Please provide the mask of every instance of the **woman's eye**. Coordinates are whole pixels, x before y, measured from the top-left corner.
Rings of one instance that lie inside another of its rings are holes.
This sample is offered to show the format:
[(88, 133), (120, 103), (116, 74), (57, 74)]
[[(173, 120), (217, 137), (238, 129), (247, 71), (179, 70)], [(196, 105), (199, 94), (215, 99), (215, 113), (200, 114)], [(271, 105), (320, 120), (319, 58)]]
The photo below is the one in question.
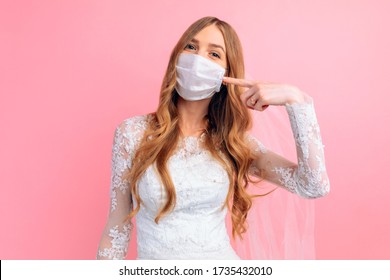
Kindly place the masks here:
[(195, 50), (195, 46), (191, 44), (187, 44), (186, 46), (186, 50), (187, 49)]
[(218, 53), (212, 52), (211, 55), (217, 58), (220, 58), (220, 55)]

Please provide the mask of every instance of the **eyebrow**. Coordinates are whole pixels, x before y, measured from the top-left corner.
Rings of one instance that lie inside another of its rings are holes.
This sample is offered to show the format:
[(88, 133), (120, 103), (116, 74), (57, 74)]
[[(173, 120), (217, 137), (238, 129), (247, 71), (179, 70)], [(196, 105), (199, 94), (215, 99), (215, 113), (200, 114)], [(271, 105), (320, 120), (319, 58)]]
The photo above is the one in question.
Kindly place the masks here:
[[(226, 53), (223, 47), (220, 45), (212, 43), (210, 43), (209, 46), (210, 46), (222, 49), (224, 53)], [(199, 44), (199, 40), (193, 38), (192, 40), (191, 38), (191, 42), (193, 42)]]

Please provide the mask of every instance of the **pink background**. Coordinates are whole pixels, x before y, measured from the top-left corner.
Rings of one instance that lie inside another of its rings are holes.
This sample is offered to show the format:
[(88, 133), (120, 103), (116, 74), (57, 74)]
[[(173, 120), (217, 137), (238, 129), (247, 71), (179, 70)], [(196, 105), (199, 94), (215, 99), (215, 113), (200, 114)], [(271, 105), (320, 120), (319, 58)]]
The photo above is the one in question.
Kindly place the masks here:
[[(388, 79), (390, 71), (389, 1), (348, 1), (344, 0), (320, 1), (303, 0), (255, 1), (85, 1), (5, 1), (0, 3), (0, 188), (0, 259), (93, 259), (109, 209), (109, 188), (112, 140), (115, 126), (128, 117), (153, 111), (157, 104), (160, 85), (170, 52), (184, 30), (194, 21), (206, 15), (213, 15), (227, 21), (235, 28), (243, 43), (248, 75), (260, 80), (289, 83), (297, 86), (313, 97), (325, 147), (327, 168), (331, 183), (331, 194), (316, 201), (316, 253), (318, 259), (390, 259), (390, 191), (388, 179), (390, 148), (389, 118), (390, 87)], [(129, 257), (134, 257), (134, 237)]]

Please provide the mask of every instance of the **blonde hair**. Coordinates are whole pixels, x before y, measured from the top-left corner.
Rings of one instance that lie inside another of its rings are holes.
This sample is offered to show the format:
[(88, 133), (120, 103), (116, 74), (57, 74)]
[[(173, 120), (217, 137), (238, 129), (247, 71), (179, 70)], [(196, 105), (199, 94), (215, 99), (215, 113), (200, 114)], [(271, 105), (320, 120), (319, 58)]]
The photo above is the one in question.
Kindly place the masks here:
[[(172, 154), (178, 142), (180, 133), (177, 105), (178, 95), (175, 89), (176, 77), (176, 72), (175, 68), (179, 55), (194, 36), (205, 27), (214, 24), (222, 33), (225, 41), (227, 62), (227, 76), (235, 78), (244, 78), (244, 61), (241, 43), (236, 33), (229, 24), (214, 17), (205, 17), (196, 21), (185, 31), (172, 51), (163, 81), (161, 86), (159, 104), (155, 113), (151, 114), (149, 124), (142, 139), (139, 147), (134, 156), (132, 168), (124, 177), (130, 182), (131, 191), (137, 202), (137, 207), (128, 215), (128, 219), (132, 218), (139, 211), (141, 200), (138, 190), (137, 184), (148, 167), (155, 163), (157, 172), (164, 186), (167, 196), (166, 202), (159, 211), (155, 219), (156, 223), (174, 208), (176, 203), (176, 195), (175, 188), (167, 167), (167, 161)], [(237, 234), (242, 238), (241, 234), (246, 231), (246, 220), (248, 212), (252, 205), (251, 197), (246, 190), (250, 180), (248, 172), (253, 157), (245, 139), (245, 132), (251, 128), (252, 122), (249, 111), (240, 99), (243, 90), (235, 85), (229, 84), (222, 87), (221, 91), (213, 96), (210, 102), (206, 119), (207, 126), (205, 131), (206, 135), (205, 146), (211, 153), (225, 168), (229, 176), (229, 188), (227, 197), (223, 207), (227, 206), (231, 212), (233, 238)], [(232, 199), (232, 206), (228, 203)]]

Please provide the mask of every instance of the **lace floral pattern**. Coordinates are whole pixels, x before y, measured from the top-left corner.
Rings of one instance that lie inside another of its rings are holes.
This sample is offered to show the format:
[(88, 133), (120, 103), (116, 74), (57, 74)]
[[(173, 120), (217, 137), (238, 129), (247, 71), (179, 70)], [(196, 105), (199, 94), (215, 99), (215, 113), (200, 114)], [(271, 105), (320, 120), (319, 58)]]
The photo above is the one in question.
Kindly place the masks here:
[(103, 257), (105, 258), (117, 260), (124, 259), (127, 254), (128, 246), (130, 239), (130, 235), (132, 228), (133, 230), (133, 225), (131, 224), (125, 224), (122, 231), (120, 231), (119, 232), (118, 225), (110, 229), (109, 237), (111, 237), (112, 238), (111, 243), (111, 247), (107, 248), (102, 249), (101, 251), (99, 248), (97, 257), (99, 258)]
[(190, 136), (181, 138), (175, 151), (168, 161), (167, 166), (175, 187), (176, 195), (176, 204), (174, 210), (155, 224), (154, 219), (166, 199), (167, 195), (154, 166), (150, 166), (142, 177), (139, 183), (139, 192), (143, 203), (137, 216), (137, 237), (138, 259), (228, 259), (239, 259), (230, 244), (230, 240), (225, 227), (226, 208), (222, 209), (229, 188), (228, 176), (221, 164), (203, 147), (204, 135), (197, 137)]
[(112, 151), (112, 173), (110, 190), (111, 188), (111, 211), (115, 210), (117, 206), (117, 190), (121, 191), (124, 196), (128, 190), (128, 182), (122, 179), (125, 170), (131, 168), (132, 163), (132, 159), (139, 141), (142, 136), (142, 133), (146, 128), (147, 121), (145, 116), (136, 116), (136, 117), (125, 120), (123, 125), (117, 127), (115, 131), (114, 141)]
[(287, 104), (286, 109), (288, 113), (293, 133), (296, 144), (298, 157), (298, 168), (273, 167), (273, 171), (280, 175), (280, 183), (289, 190), (296, 193), (305, 198), (314, 198), (323, 196), (329, 193), (330, 185), (325, 166), (324, 151), (324, 146), (322, 142), (320, 131), (315, 112), (313, 101), (303, 103)]
[(132, 200), (129, 187), (129, 183), (123, 179), (124, 172), (132, 167), (132, 161), (134, 154), (146, 128), (148, 116), (137, 116), (132, 118), (127, 119), (117, 126), (115, 130), (112, 148), (112, 156), (110, 188), (110, 196), (111, 200), (110, 207), (110, 211), (107, 223), (104, 229), (96, 257), (98, 259), (123, 259), (126, 257), (128, 245), (132, 231), (133, 225), (130, 221), (126, 220), (128, 214), (132, 208)]
[(255, 153), (261, 152), (261, 159), (259, 164), (253, 163), (250, 170), (253, 174), (262, 176), (272, 182), (285, 188), (289, 191), (305, 198), (315, 198), (324, 196), (329, 193), (330, 185), (325, 166), (324, 151), (324, 146), (322, 143), (320, 131), (316, 116), (312, 99), (310, 99), (303, 103), (286, 104), (286, 107), (296, 145), (298, 164), (291, 164), (290, 162), (282, 161), (271, 152), (267, 150), (261, 142), (252, 136), (248, 135), (248, 139), (252, 146)]
[[(167, 167), (176, 191), (176, 204), (172, 212), (161, 218), (157, 225), (154, 220), (157, 214), (166, 201), (167, 195), (154, 164), (148, 167), (138, 183), (139, 194), (143, 202), (137, 215), (137, 239), (138, 259), (239, 259), (232, 247), (226, 230), (225, 221), (227, 209), (222, 207), (225, 201), (229, 185), (227, 172), (219, 162), (204, 147), (204, 134), (200, 137), (185, 137), (180, 139), (176, 149), (167, 162)], [(248, 135), (249, 144), (253, 152), (259, 156), (259, 164), (250, 167), (255, 174), (265, 174), (269, 180), (303, 197), (310, 198), (322, 196), (329, 192), (329, 182), (326, 171), (320, 132), (312, 102), (300, 104), (286, 105), (297, 149), (298, 165), (277, 157), (253, 136)], [(116, 128), (112, 152), (111, 201), (111, 208), (106, 226), (102, 236), (97, 255), (97, 259), (125, 259), (127, 250), (133, 226), (130, 222), (125, 222), (128, 213), (137, 202), (131, 196), (128, 183), (122, 177), (124, 171), (132, 167), (132, 159), (146, 128), (148, 116), (137, 116), (126, 120)]]

